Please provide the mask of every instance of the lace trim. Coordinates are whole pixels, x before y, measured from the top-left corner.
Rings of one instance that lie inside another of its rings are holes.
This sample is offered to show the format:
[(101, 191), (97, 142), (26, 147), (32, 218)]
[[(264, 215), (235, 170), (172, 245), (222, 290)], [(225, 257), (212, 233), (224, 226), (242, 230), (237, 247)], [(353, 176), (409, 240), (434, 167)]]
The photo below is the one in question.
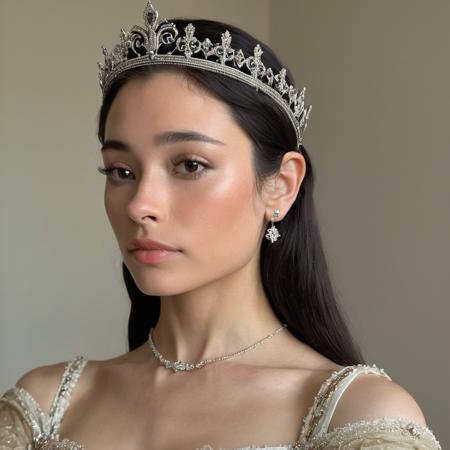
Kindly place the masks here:
[[(312, 438), (303, 448), (317, 450), (325, 448), (332, 442), (337, 448), (341, 448), (341, 445), (350, 443), (359, 440), (364, 440), (361, 444), (365, 444), (365, 439), (371, 439), (373, 433), (379, 434), (382, 433), (392, 434), (398, 433), (404, 439), (409, 439), (413, 442), (422, 443), (430, 446), (422, 447), (434, 450), (442, 450), (439, 442), (436, 438), (431, 430), (426, 426), (421, 425), (407, 419), (395, 417), (384, 417), (368, 421), (363, 420), (356, 422), (348, 423), (341, 427), (336, 428), (324, 434)], [(348, 448), (365, 448), (356, 443), (357, 446)], [(389, 442), (385, 441), (381, 437), (382, 442)]]
[(55, 439), (50, 438), (46, 436), (42, 436), (34, 441), (34, 446), (33, 450), (86, 450), (85, 446), (74, 441), (67, 439), (63, 439), (62, 441)]
[(336, 449), (345, 448), (359, 450), (367, 447), (368, 441), (376, 440), (377, 448), (392, 448), (390, 447), (379, 447), (380, 444), (399, 443), (410, 443), (415, 446), (407, 448), (434, 450), (442, 450), (439, 442), (429, 428), (406, 419), (393, 417), (385, 417), (368, 421), (352, 422), (324, 434), (313, 437), (310, 441), (302, 443), (272, 445), (255, 445), (229, 449), (223, 448), (215, 449), (209, 444), (195, 450), (257, 450), (261, 449), (268, 450), (318, 450), (331, 448)]
[(201, 448), (197, 448), (194, 450), (256, 450), (262, 449), (267, 450), (296, 450), (301, 448), (295, 445), (297, 444), (279, 444), (277, 445), (253, 445), (245, 447), (234, 448), (230, 449), (219, 447), (221, 448), (216, 449), (210, 445), (205, 445)]

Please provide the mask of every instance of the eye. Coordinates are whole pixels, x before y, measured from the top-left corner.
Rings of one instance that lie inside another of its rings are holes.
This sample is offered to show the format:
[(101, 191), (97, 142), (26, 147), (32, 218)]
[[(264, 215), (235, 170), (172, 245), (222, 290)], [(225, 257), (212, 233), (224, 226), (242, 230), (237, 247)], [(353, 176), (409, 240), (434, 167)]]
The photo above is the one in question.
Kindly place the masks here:
[[(119, 167), (97, 167), (98, 171), (103, 174), (107, 176), (108, 178), (113, 179), (112, 175), (116, 170), (117, 172), (117, 173), (130, 172), (131, 174), (131, 171), (125, 168)], [(119, 181), (126, 179), (119, 176)], [(113, 181), (117, 181), (117, 178), (116, 180)]]
[[(194, 158), (189, 158), (183, 157), (185, 158), (175, 164), (176, 166), (183, 165), (187, 170), (187, 178), (195, 179), (201, 176), (208, 170), (210, 166)], [(201, 165), (203, 168), (201, 171), (197, 170)]]
[[(182, 167), (181, 171), (176, 170), (176, 174), (181, 174), (182, 178), (195, 179), (201, 177), (210, 167), (209, 165), (197, 159), (184, 156), (182, 159), (175, 163), (175, 167)], [(134, 174), (132, 179), (129, 175), (134, 173), (130, 170), (124, 167), (117, 167), (108, 166), (104, 167), (97, 167), (97, 170), (104, 175), (106, 175), (109, 180), (118, 183), (128, 180), (134, 179)], [(204, 169), (199, 170), (200, 166)]]

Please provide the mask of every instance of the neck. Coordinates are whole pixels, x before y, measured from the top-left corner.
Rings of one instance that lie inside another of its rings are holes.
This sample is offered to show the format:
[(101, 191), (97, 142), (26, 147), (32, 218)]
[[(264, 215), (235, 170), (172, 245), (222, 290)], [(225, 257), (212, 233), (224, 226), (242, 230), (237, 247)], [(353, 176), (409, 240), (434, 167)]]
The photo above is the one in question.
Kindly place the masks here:
[[(152, 333), (153, 343), (163, 357), (172, 361), (179, 360), (191, 362), (228, 355), (251, 345), (265, 337), (282, 325), (274, 313), (265, 294), (261, 284), (255, 281), (259, 278), (259, 273), (249, 266), (209, 284), (182, 294), (161, 297), (161, 310), (159, 319)], [(263, 351), (263, 347), (269, 346), (270, 339), (248, 353), (257, 353)]]

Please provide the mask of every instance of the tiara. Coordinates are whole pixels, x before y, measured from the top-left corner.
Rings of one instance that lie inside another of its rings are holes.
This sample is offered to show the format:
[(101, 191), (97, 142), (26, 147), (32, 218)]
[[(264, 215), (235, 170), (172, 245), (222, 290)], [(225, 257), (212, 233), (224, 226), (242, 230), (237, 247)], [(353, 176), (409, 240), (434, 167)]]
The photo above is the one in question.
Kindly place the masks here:
[[(304, 99), (305, 87), (301, 91), (286, 82), (286, 69), (282, 68), (276, 75), (271, 68), (266, 68), (261, 59), (262, 51), (259, 44), (255, 46), (253, 55), (246, 57), (241, 49), (237, 50), (231, 47), (232, 36), (227, 29), (221, 36), (221, 43), (214, 43), (208, 38), (201, 41), (195, 37), (195, 28), (190, 22), (184, 29), (185, 35), (177, 38), (179, 33), (175, 24), (170, 22), (166, 19), (158, 20), (159, 14), (148, 0), (143, 13), (145, 28), (135, 24), (128, 32), (121, 28), (120, 43), (116, 45), (110, 54), (102, 45), (102, 50), (104, 57), (104, 63), (98, 63), (100, 85), (104, 97), (112, 82), (120, 73), (135, 67), (157, 64), (164, 64), (188, 66), (216, 72), (241, 81), (267, 94), (281, 109), (288, 116), (296, 132), (298, 150), (302, 142), (304, 133), (312, 106), (305, 107)], [(170, 50), (161, 55), (157, 51), (164, 46)], [(182, 55), (173, 55), (174, 51), (182, 52)], [(242, 70), (243, 66), (247, 68), (250, 74)]]

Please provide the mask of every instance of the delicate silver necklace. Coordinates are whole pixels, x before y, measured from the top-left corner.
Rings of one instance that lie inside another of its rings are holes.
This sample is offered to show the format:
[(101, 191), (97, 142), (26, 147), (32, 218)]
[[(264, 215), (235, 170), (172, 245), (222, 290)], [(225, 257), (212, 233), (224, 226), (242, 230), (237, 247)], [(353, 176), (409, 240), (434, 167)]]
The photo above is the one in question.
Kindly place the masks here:
[(174, 372), (181, 371), (190, 371), (195, 369), (199, 369), (207, 364), (228, 359), (235, 357), (252, 349), (261, 344), (265, 341), (269, 339), (279, 332), (283, 330), (287, 327), (287, 324), (283, 324), (282, 326), (278, 328), (273, 332), (262, 339), (258, 341), (254, 344), (239, 351), (228, 355), (214, 358), (210, 359), (201, 360), (195, 363), (191, 363), (183, 361), (178, 360), (174, 362), (166, 359), (159, 353), (154, 344), (152, 338), (153, 327), (150, 329), (148, 342), (153, 353), (158, 360), (167, 368), (171, 368)]

